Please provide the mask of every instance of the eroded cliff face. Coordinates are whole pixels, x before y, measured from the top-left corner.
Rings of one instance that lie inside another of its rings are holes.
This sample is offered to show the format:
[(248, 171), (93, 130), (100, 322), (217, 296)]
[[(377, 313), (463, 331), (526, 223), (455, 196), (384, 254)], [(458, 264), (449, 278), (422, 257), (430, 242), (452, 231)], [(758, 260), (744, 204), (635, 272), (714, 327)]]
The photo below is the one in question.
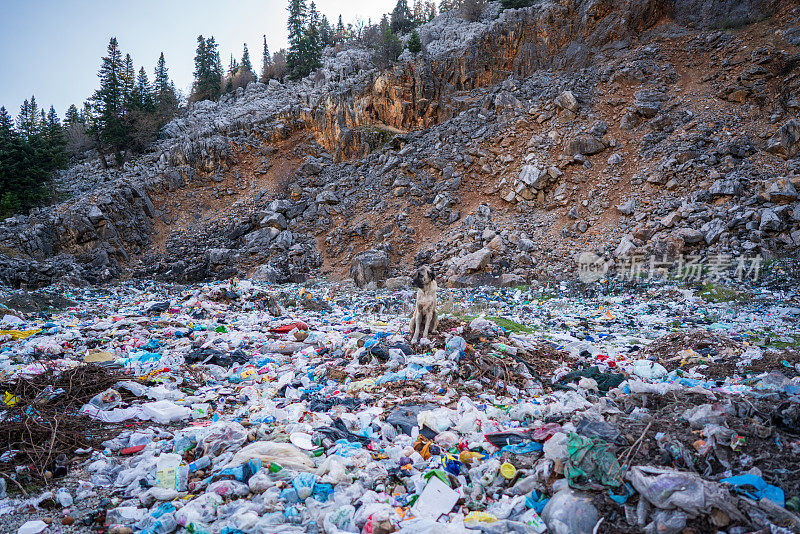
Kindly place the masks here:
[[(458, 99), (459, 93), (493, 85), (513, 76), (525, 77), (540, 69), (578, 69), (589, 65), (597, 55), (628, 43), (670, 11), (668, 2), (654, 0), (623, 2), (608, 0), (566, 1), (504, 12), (464, 48), (434, 55), (427, 54), (379, 73), (362, 88), (329, 95), (310, 112), (310, 124), (318, 141), (340, 161), (364, 154), (372, 148), (369, 127), (389, 127), (394, 130), (405, 131), (428, 128), (473, 106), (474, 102)], [(423, 40), (432, 38), (423, 31)]]

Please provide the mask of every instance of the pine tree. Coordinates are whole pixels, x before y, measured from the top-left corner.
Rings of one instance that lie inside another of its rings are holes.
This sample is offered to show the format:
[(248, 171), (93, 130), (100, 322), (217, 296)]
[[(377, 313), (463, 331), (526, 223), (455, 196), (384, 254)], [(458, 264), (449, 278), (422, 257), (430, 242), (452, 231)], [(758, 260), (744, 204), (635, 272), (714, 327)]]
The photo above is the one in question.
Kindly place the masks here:
[(64, 166), (66, 160), (64, 131), (52, 105), (49, 114), (37, 108), (35, 98), (24, 102), (20, 111), (20, 116), (28, 130), (25, 137), (16, 126), (5, 108), (0, 107), (0, 218), (26, 210), (38, 204), (47, 197), (46, 185), (53, 171)]
[(98, 141), (102, 156), (102, 145), (106, 144), (114, 148), (118, 165), (123, 163), (123, 154), (126, 138), (126, 132), (123, 120), (124, 90), (124, 82), (123, 78), (124, 66), (116, 38), (112, 37), (107, 48), (107, 55), (102, 58), (101, 68), (98, 74), (100, 81), (100, 87), (92, 97), (93, 107), (97, 114), (93, 126), (93, 131)]
[(133, 92), (136, 82), (136, 75), (133, 62), (130, 54), (126, 54), (123, 65), (122, 78), (123, 102), (124, 107), (123, 112), (132, 107), (132, 98)]
[(338, 42), (344, 41), (346, 34), (346, 29), (343, 23), (342, 15), (341, 14), (338, 16), (338, 20), (336, 28), (336, 38)]
[(408, 49), (412, 54), (416, 55), (422, 51), (422, 44), (418, 33), (415, 28), (412, 32), (408, 42)]
[(223, 72), (221, 62), (217, 45), (213, 37), (206, 39), (201, 34), (198, 38), (198, 45), (195, 58), (194, 84), (191, 101), (210, 100), (214, 100), (218, 99), (221, 93)]
[(412, 15), (412, 21), (414, 26), (418, 26), (426, 22), (426, 17), (424, 5), (422, 0), (414, 0)]
[(437, 13), (436, 4), (431, 0), (427, 0), (425, 4), (426, 22), (428, 22), (432, 20), (436, 17)]
[[(24, 154), (24, 143), (22, 138), (14, 128), (14, 122), (5, 107), (0, 107), (0, 217), (4, 218), (20, 211), (21, 207), (20, 193), (22, 193), (20, 181)], [(29, 103), (26, 99), (24, 104), (26, 117), (29, 107)]]
[(65, 167), (68, 159), (65, 148), (67, 144), (67, 137), (53, 106), (51, 105), (42, 129), (48, 161), (48, 166), (50, 170), (60, 169)]
[(154, 76), (154, 81), (152, 87), (152, 98), (156, 113), (159, 126), (167, 123), (174, 115), (178, 107), (178, 98), (173, 84), (169, 79), (168, 73), (163, 52), (162, 52), (156, 65)]
[(132, 91), (131, 101), (133, 109), (134, 109), (151, 113), (155, 112), (155, 108), (152, 89), (144, 67), (141, 67), (138, 74), (135, 87)]
[(306, 75), (304, 61), (306, 53), (305, 46), (305, 37), (306, 9), (305, 0), (289, 0), (289, 15), (287, 23), (289, 46), (289, 50), (287, 56), (287, 69), (289, 72), (289, 76), (295, 79), (300, 78)]
[(73, 104), (70, 105), (65, 114), (65, 124), (69, 126), (79, 124), (83, 122), (76, 106)]
[(21, 106), (16, 122), (18, 132), (24, 140), (32, 139), (39, 131), (39, 112), (35, 98), (33, 95), (30, 100), (26, 99)]
[(373, 57), (373, 62), (380, 68), (386, 68), (396, 61), (402, 51), (402, 44), (396, 34), (391, 31), (390, 24), (384, 15), (380, 25), (380, 37), (376, 51)]
[(245, 42), (243, 49), (243, 55), (241, 61), (241, 69), (245, 72), (252, 73), (253, 69), (249, 54), (248, 48)]
[(261, 74), (260, 81), (263, 83), (267, 83), (270, 78), (270, 74), (271, 58), (267, 44), (266, 35), (263, 35), (263, 52)]
[(390, 30), (394, 33), (404, 33), (410, 30), (412, 23), (412, 19), (407, 0), (398, 0), (395, 7), (391, 14)]
[(334, 44), (334, 32), (326, 16), (322, 14), (322, 16), (319, 28), (320, 33), (321, 47), (323, 48)]
[(321, 54), (323, 46), (320, 29), (321, 24), (319, 13), (316, 8), (315, 4), (312, 0), (308, 14), (308, 20), (304, 31), (302, 53), (302, 76), (305, 76), (321, 66)]

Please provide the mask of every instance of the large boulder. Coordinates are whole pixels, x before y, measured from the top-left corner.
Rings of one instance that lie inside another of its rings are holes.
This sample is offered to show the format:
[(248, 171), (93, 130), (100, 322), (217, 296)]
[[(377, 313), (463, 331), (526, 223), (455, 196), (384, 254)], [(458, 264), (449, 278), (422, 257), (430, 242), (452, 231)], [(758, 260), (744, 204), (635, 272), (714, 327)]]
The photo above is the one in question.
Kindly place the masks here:
[(606, 149), (606, 145), (602, 143), (599, 139), (593, 136), (579, 136), (568, 141), (565, 146), (564, 153), (571, 155), (575, 155), (579, 154), (584, 155), (591, 155), (599, 153)]
[(707, 222), (701, 226), (700, 231), (703, 235), (705, 242), (709, 245), (716, 243), (724, 232), (727, 231), (727, 224), (721, 219), (717, 218)]
[(762, 212), (759, 226), (759, 230), (764, 231), (770, 231), (775, 232), (783, 230), (785, 228), (785, 224), (773, 208), (767, 208)]
[(798, 197), (798, 193), (793, 183), (785, 178), (781, 177), (770, 183), (766, 192), (772, 202), (791, 201)]
[(717, 179), (709, 189), (709, 194), (717, 196), (734, 196), (742, 194), (742, 188), (739, 182), (733, 179)]
[(554, 102), (559, 108), (564, 109), (570, 111), (575, 111), (578, 107), (578, 102), (574, 94), (570, 91), (564, 91), (557, 96)]
[(360, 288), (377, 288), (378, 283), (386, 278), (389, 265), (389, 259), (388, 255), (385, 251), (371, 249), (355, 255), (351, 262), (350, 275), (356, 285)]
[(492, 251), (488, 248), (484, 247), (472, 253), (453, 259), (451, 264), (453, 272), (457, 274), (471, 273), (479, 271), (485, 268), (491, 259), (492, 255)]
[(786, 159), (793, 157), (800, 151), (800, 120), (796, 119), (791, 119), (782, 125), (767, 142), (767, 151), (778, 155)]

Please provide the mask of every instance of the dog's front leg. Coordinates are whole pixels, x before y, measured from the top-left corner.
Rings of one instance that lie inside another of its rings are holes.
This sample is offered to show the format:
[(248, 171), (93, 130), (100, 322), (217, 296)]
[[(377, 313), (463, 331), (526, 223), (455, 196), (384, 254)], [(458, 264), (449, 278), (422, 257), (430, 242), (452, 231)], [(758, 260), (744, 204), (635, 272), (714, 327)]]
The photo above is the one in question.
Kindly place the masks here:
[(431, 326), (434, 315), (434, 313), (428, 313), (425, 318), (425, 324), (422, 338), (427, 340), (428, 336)]
[(415, 311), (414, 316), (412, 320), (412, 345), (418, 343), (421, 327), (421, 313), (419, 307)]

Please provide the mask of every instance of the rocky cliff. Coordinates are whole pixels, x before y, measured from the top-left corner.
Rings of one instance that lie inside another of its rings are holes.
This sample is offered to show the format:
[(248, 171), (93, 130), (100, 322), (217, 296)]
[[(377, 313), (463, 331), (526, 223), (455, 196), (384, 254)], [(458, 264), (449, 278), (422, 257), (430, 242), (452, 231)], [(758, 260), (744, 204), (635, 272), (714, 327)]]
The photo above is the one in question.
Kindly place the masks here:
[(682, 254), (755, 254), (796, 256), (800, 242), (798, 194), (800, 137), (800, 11), (795, 2), (702, 0), (648, 1), (560, 1), (504, 12), (491, 2), (478, 22), (467, 22), (454, 13), (445, 13), (419, 30), (427, 51), (415, 59), (406, 51), (397, 65), (383, 72), (372, 68), (367, 49), (327, 50), (322, 70), (297, 84), (253, 84), (217, 103), (200, 101), (167, 126), (151, 152), (121, 169), (103, 171), (91, 161), (68, 170), (60, 181), (74, 196), (65, 202), (0, 224), (0, 281), (34, 287), (58, 281), (94, 283), (132, 275), (182, 281), (233, 276), (256, 276), (276, 281), (299, 279), (316, 272), (335, 277), (347, 276), (359, 251), (357, 272), (401, 273), (414, 261), (434, 262), (452, 283), (507, 282), (572, 273), (577, 252), (591, 249), (612, 266), (631, 254), (655, 254), (672, 260)]

